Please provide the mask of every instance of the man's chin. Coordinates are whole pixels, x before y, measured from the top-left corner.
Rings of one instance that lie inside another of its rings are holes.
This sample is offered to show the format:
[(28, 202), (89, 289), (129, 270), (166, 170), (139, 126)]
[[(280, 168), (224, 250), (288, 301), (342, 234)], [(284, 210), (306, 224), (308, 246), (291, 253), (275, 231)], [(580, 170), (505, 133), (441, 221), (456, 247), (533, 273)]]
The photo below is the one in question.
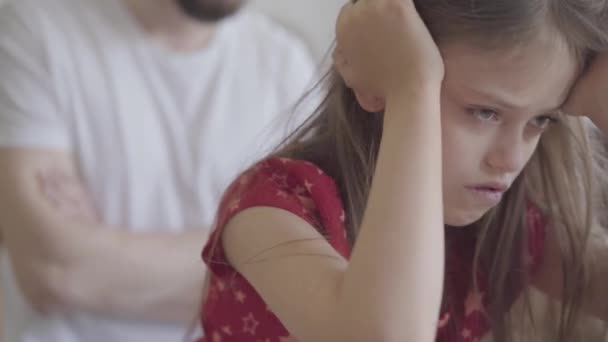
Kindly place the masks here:
[(202, 22), (211, 23), (219, 21), (236, 13), (242, 6), (246, 2), (243, 0), (229, 0), (225, 1), (213, 0), (176, 0), (184, 12), (189, 16), (194, 19)]

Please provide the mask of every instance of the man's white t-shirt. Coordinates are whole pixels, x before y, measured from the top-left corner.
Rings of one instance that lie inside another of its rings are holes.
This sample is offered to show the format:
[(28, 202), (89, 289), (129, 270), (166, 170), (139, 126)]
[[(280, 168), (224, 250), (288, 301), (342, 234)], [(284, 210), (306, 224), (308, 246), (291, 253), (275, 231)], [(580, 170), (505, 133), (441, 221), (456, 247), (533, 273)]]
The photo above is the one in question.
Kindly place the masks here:
[[(179, 232), (188, 229), (204, 229), (212, 224), (216, 207), (224, 189), (247, 165), (259, 158), (285, 134), (284, 118), (314, 78), (314, 65), (305, 46), (281, 27), (248, 8), (221, 23), (209, 47), (190, 53), (179, 53), (157, 45), (147, 37), (121, 0), (11, 0), (0, 8), (0, 146), (71, 150), (104, 221), (110, 226), (125, 227), (135, 232), (169, 231)], [(48, 316), (37, 315), (29, 306), (17, 289), (8, 258), (2, 257), (1, 278), (5, 301), (5, 342), (174, 342), (183, 340), (188, 327), (155, 322), (130, 321), (83, 312), (54, 313)]]

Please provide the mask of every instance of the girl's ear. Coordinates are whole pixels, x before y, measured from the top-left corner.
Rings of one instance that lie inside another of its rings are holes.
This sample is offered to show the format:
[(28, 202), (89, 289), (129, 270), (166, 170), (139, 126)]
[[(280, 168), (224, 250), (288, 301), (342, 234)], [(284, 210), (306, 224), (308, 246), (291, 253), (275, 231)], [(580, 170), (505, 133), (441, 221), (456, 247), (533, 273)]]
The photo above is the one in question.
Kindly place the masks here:
[(366, 111), (372, 113), (382, 112), (385, 108), (385, 101), (381, 98), (353, 90), (355, 94), (357, 100), (360, 106)]

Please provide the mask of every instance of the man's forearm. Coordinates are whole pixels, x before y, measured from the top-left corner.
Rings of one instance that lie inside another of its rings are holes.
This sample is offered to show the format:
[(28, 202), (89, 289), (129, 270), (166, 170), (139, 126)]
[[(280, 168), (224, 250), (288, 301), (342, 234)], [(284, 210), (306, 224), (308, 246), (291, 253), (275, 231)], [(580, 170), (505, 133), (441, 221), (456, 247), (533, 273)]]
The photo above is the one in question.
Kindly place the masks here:
[(110, 315), (144, 319), (157, 319), (190, 322), (196, 313), (203, 285), (204, 266), (200, 258), (200, 252), (206, 239), (206, 229), (184, 233), (131, 233), (127, 228), (106, 226), (97, 211), (94, 200), (83, 183), (73, 158), (70, 153), (47, 150), (0, 149), (0, 165), (4, 171), (0, 175), (0, 205), (3, 242), (11, 256), (15, 278), (23, 293), (35, 309), (43, 313), (53, 310), (72, 310), (76, 308)]
[(174, 321), (189, 323), (196, 316), (201, 300), (205, 268), (200, 256), (201, 251), (207, 236), (207, 230), (201, 230), (177, 234), (167, 233), (134, 233), (100, 227), (92, 229), (73, 229), (78, 234), (64, 244), (59, 258), (62, 262), (64, 271), (57, 273), (65, 275), (65, 279), (53, 279), (58, 305), (129, 318)]

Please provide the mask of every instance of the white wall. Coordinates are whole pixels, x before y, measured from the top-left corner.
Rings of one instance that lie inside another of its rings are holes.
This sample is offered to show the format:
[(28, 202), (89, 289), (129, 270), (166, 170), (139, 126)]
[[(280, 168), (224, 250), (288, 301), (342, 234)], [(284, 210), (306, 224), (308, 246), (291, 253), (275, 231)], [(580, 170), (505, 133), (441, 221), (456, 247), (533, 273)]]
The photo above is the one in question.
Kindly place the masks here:
[(315, 57), (319, 59), (328, 51), (335, 36), (334, 32), (335, 22), (339, 10), (346, 0), (251, 0), (254, 6), (260, 9), (291, 29), (300, 34), (308, 42)]

